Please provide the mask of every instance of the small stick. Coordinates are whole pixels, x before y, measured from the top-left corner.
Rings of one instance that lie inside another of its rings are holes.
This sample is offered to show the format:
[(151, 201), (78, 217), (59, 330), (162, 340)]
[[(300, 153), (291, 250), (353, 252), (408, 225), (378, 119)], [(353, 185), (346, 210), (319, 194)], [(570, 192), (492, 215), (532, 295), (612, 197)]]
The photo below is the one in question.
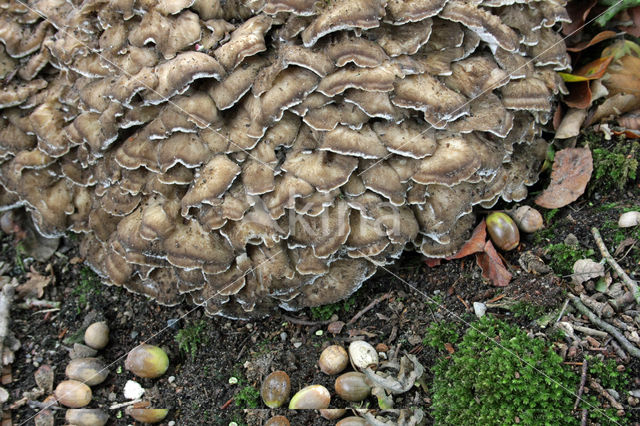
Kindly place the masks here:
[(121, 408), (136, 404), (143, 401), (141, 400), (143, 399), (135, 399), (133, 400), (121, 403), (116, 404), (109, 407), (110, 410), (120, 409)]
[(585, 306), (577, 296), (570, 295), (570, 297), (573, 304), (578, 310), (588, 318), (591, 322), (607, 332), (615, 338), (626, 351), (636, 358), (640, 358), (640, 350), (627, 340), (624, 336), (616, 327), (599, 318)]
[(13, 299), (15, 291), (15, 286), (11, 284), (5, 284), (3, 288), (0, 291), (0, 358), (4, 352), (4, 342), (9, 333), (10, 311), (11, 306)]
[(60, 308), (61, 304), (60, 302), (54, 301), (45, 300), (30, 298), (26, 298), (24, 302), (17, 305), (18, 308), (23, 309), (28, 309), (36, 307), (39, 308)]
[(223, 410), (229, 407), (233, 401), (235, 399), (232, 397), (219, 408), (222, 410)]
[(374, 307), (379, 303), (391, 297), (391, 293), (385, 293), (385, 294), (375, 299), (368, 305), (360, 311), (359, 312), (355, 314), (353, 318), (347, 322), (347, 325), (351, 325), (357, 321), (363, 315)]
[(588, 411), (586, 408), (582, 410), (581, 422), (581, 426), (587, 426), (588, 416)]
[(583, 333), (591, 336), (602, 337), (607, 337), (608, 335), (607, 333), (600, 330), (597, 330), (590, 328), (578, 325), (573, 325), (574, 330), (579, 331)]
[(628, 360), (628, 356), (624, 351), (615, 341), (610, 341), (611, 345), (616, 353), (623, 361), (627, 361)]
[(579, 386), (575, 403), (574, 404), (573, 410), (576, 410), (578, 406), (581, 399), (586, 381), (588, 366), (587, 358), (584, 358), (584, 360), (582, 366), (580, 385)]
[(569, 301), (569, 299), (566, 299), (560, 312), (555, 322), (559, 322), (562, 317), (563, 316), (566, 309), (568, 305)]
[(456, 296), (465, 307), (467, 311), (471, 309), (469, 305), (460, 295), (456, 295)]
[(593, 227), (591, 230), (595, 240), (596, 244), (602, 255), (608, 263), (614, 270), (627, 286), (628, 288), (633, 294), (636, 300), (636, 302), (640, 304), (640, 290), (635, 282), (629, 277), (615, 260), (610, 254), (597, 228)]
[(617, 410), (624, 410), (624, 407), (617, 401), (597, 382), (592, 378), (590, 378), (589, 383), (591, 388), (598, 392), (602, 396), (608, 400), (613, 408)]

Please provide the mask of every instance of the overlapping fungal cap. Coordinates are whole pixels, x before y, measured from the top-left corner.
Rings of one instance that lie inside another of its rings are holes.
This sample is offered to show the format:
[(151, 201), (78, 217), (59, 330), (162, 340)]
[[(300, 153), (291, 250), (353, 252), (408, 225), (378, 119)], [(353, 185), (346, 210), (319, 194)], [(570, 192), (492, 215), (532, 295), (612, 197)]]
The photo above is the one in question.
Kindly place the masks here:
[(566, 90), (554, 72), (568, 67), (568, 58), (556, 27), (569, 19), (562, 0), (339, 0), (321, 1), (309, 0), (101, 0), (91, 1), (35, 0), (0, 4), (0, 179), (2, 208), (27, 207), (42, 234), (82, 233), (83, 256), (105, 281), (172, 306), (186, 299), (204, 307), (208, 314), (242, 318), (265, 314), (275, 307), (294, 309), (334, 302), (351, 294), (381, 266), (395, 261), (406, 247), (436, 258), (451, 255), (462, 245), (474, 223), (473, 206), (491, 207), (500, 197), (507, 201), (523, 199), (536, 178), (547, 144), (539, 138), (541, 125), (548, 120), (555, 94)]

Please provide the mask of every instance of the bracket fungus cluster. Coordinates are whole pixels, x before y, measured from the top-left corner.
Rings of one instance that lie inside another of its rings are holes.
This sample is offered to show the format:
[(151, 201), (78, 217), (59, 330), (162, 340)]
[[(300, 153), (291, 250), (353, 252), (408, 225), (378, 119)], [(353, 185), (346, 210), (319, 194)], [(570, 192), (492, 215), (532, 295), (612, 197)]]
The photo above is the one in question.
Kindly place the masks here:
[(538, 136), (549, 117), (554, 96), (566, 90), (555, 71), (569, 66), (564, 44), (554, 29), (568, 19), (563, 0), (156, 0), (5, 0), (0, 3), (0, 78), (4, 79), (0, 99), (0, 203), (5, 209), (25, 205), (42, 234), (82, 233), (82, 254), (105, 281), (172, 306), (186, 299), (203, 306), (208, 314), (235, 317), (261, 316), (277, 305), (289, 310), (334, 302), (354, 292), (379, 266), (394, 261), (404, 249), (416, 249), (433, 258), (451, 255), (462, 245), (474, 221), (473, 206), (523, 199), (536, 178), (547, 144)]

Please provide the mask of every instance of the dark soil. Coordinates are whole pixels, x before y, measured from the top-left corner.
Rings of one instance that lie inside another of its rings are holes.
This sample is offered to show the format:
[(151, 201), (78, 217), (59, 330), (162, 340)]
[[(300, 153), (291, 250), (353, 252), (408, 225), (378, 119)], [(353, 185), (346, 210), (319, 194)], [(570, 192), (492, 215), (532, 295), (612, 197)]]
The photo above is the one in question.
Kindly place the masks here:
[[(262, 378), (271, 371), (283, 369), (290, 374), (293, 392), (309, 384), (323, 384), (333, 393), (333, 379), (321, 373), (316, 364), (322, 348), (333, 343), (345, 344), (362, 337), (374, 345), (381, 343), (415, 354), (427, 370), (443, 354), (423, 345), (425, 330), (432, 321), (457, 321), (466, 324), (474, 320), (473, 301), (486, 302), (497, 299), (488, 312), (537, 334), (542, 332), (553, 343), (551, 327), (544, 329), (534, 319), (558, 311), (564, 302), (571, 280), (554, 274), (534, 275), (524, 272), (517, 261), (523, 252), (531, 251), (548, 263), (552, 260), (545, 253), (549, 244), (563, 242), (571, 232), (583, 248), (595, 250), (595, 260), (601, 259), (589, 230), (593, 226), (599, 227), (612, 253), (616, 249), (617, 229), (613, 225), (623, 208), (640, 205), (640, 192), (636, 186), (623, 193), (595, 194), (557, 212), (545, 230), (524, 238), (518, 249), (503, 255), (515, 279), (506, 288), (496, 288), (483, 279), (473, 256), (429, 268), (415, 253), (407, 253), (394, 267), (381, 271), (352, 297), (353, 303), (337, 310), (334, 318), (346, 323), (368, 304), (386, 293), (391, 295), (335, 336), (327, 331), (326, 322), (313, 325), (296, 325), (283, 312), (265, 319), (249, 322), (205, 317), (201, 309), (186, 305), (169, 309), (119, 288), (92, 284), (86, 277), (86, 268), (77, 258), (77, 247), (73, 238), (63, 239), (57, 253), (49, 259), (56, 277), (55, 284), (46, 287), (43, 299), (62, 302), (60, 311), (40, 312), (41, 308), (20, 309), (15, 305), (11, 312), (12, 330), (22, 345), (10, 370), (4, 370), (3, 384), (10, 393), (9, 406), (35, 385), (33, 373), (38, 366), (46, 364), (55, 368), (55, 383), (63, 379), (69, 349), (87, 325), (97, 319), (105, 319), (111, 327), (111, 343), (99, 353), (110, 365), (110, 375), (104, 383), (95, 387), (91, 407), (101, 407), (110, 414), (110, 424), (132, 424), (122, 409), (108, 410), (108, 406), (125, 401), (122, 391), (127, 380), (138, 380), (147, 391), (146, 396), (154, 406), (171, 408), (164, 424), (195, 425), (261, 424), (279, 410), (264, 410), (261, 401), (254, 407), (237, 406), (238, 394), (248, 386), (259, 389)], [(142, 342), (159, 345), (167, 351), (171, 362), (168, 372), (159, 379), (138, 379), (123, 368), (127, 351)], [(24, 282), (29, 269), (44, 273), (46, 265), (16, 254), (14, 237), (4, 235), (2, 239), (3, 274)], [(207, 322), (193, 357), (180, 350), (176, 338), (178, 330), (197, 323), (201, 319)], [(429, 413), (431, 396), (416, 387), (395, 399), (396, 408), (417, 407)], [(640, 241), (620, 262), (635, 280), (640, 278)], [(320, 418), (315, 412), (286, 413), (293, 425), (326, 425), (335, 423)], [(33, 424), (37, 410), (25, 404), (10, 411), (14, 424)], [(505, 301), (522, 302), (536, 314), (533, 318), (520, 311), (514, 312)], [(293, 318), (316, 322), (308, 310), (286, 314)], [(640, 378), (640, 361), (625, 363), (632, 377)], [(64, 410), (55, 410), (56, 423), (63, 424)], [(376, 408), (378, 403), (372, 398), (359, 406)], [(332, 406), (348, 406), (333, 394)], [(565, 361), (581, 361), (584, 354), (578, 353)], [(602, 352), (605, 357), (615, 358), (615, 352)], [(231, 377), (238, 378), (238, 384), (228, 384)], [(638, 422), (637, 410), (631, 409), (632, 414)], [(259, 408), (247, 412), (242, 408)], [(23, 270), (17, 257), (22, 257)], [(639, 388), (637, 381), (630, 388)]]

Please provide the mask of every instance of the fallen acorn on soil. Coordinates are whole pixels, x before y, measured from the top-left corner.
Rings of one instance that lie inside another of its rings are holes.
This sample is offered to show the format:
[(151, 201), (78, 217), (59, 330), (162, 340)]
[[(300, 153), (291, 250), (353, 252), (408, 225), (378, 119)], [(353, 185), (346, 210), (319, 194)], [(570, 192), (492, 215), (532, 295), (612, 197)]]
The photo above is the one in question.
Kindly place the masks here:
[(379, 360), (378, 354), (374, 347), (365, 341), (353, 341), (349, 346), (349, 355), (352, 366), (357, 370), (362, 370), (370, 366), (375, 369), (377, 367)]
[(355, 416), (351, 416), (343, 419), (339, 421), (336, 425), (337, 426), (363, 426), (369, 424), (363, 418)]
[(320, 410), (319, 410), (321, 417), (322, 417), (328, 420), (335, 420), (345, 415), (346, 413), (346, 409), (322, 409)]
[(68, 378), (82, 382), (89, 386), (94, 386), (103, 382), (108, 377), (108, 370), (104, 362), (98, 358), (80, 358), (70, 361), (66, 368), (65, 373)]
[(91, 324), (85, 331), (84, 338), (86, 345), (92, 348), (97, 350), (102, 349), (108, 344), (110, 331), (108, 325), (104, 321)]
[(275, 371), (268, 375), (263, 381), (260, 392), (262, 399), (269, 408), (279, 408), (289, 399), (291, 388), (289, 376), (283, 371)]
[(521, 206), (508, 215), (514, 220), (514, 221), (520, 230), (526, 233), (532, 233), (544, 228), (544, 221), (542, 216), (539, 211), (529, 206)]
[(328, 375), (334, 375), (343, 371), (347, 366), (349, 359), (347, 352), (342, 346), (336, 345), (330, 345), (322, 351), (319, 359), (318, 364), (322, 372)]
[(56, 399), (63, 405), (70, 408), (82, 408), (90, 403), (92, 396), (91, 389), (84, 383), (74, 380), (66, 380), (59, 383), (54, 392)]
[(499, 248), (506, 251), (511, 250), (518, 246), (520, 238), (518, 228), (513, 219), (505, 213), (499, 212), (491, 212), (486, 219), (487, 230), (494, 244)]
[(99, 409), (70, 409), (66, 411), (65, 420), (70, 424), (78, 426), (102, 426), (107, 423), (109, 417), (106, 413)]
[(371, 392), (371, 386), (366, 381), (366, 377), (363, 373), (357, 372), (347, 372), (338, 377), (335, 382), (335, 391), (344, 400), (352, 402), (360, 402), (367, 398)]
[(275, 416), (270, 418), (267, 422), (265, 422), (264, 426), (290, 426), (290, 422), (289, 421), (286, 417), (282, 416), (278, 415), (280, 416)]
[(132, 417), (136, 420), (143, 423), (157, 423), (161, 421), (166, 417), (168, 413), (168, 409), (137, 408), (128, 407), (125, 411), (126, 414)]
[(159, 347), (147, 344), (142, 344), (130, 351), (125, 362), (125, 368), (140, 377), (147, 378), (156, 378), (162, 376), (168, 368), (169, 364), (169, 360), (165, 351)]
[(289, 409), (325, 409), (329, 407), (331, 397), (329, 392), (323, 385), (310, 385), (297, 392), (291, 399), (289, 405)]

